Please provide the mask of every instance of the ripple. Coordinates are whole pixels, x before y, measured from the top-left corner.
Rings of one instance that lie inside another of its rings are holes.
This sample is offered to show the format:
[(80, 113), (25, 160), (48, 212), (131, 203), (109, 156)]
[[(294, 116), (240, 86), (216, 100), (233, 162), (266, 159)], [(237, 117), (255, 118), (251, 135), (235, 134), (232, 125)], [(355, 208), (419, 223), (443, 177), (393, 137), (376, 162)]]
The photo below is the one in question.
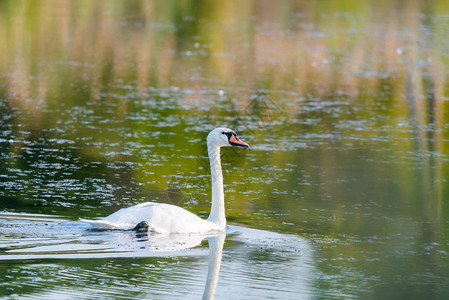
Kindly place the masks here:
[[(118, 231), (91, 231), (79, 222), (69, 221), (57, 216), (3, 212), (0, 215), (0, 263), (3, 267), (8, 293), (13, 294), (15, 290), (20, 290), (22, 294), (37, 298), (52, 297), (57, 291), (58, 297), (86, 297), (91, 298), (118, 297), (122, 294), (147, 297), (168, 296), (181, 297), (186, 294), (199, 298), (203, 291), (209, 263), (207, 259), (209, 252), (202, 241), (207, 235), (192, 235), (188, 236), (170, 235), (157, 237)], [(313, 250), (306, 240), (294, 236), (236, 226), (229, 226), (221, 266), (216, 298), (227, 298), (231, 295), (245, 300), (247, 295), (266, 297), (272, 295), (287, 297), (309, 294), (311, 288), (310, 275), (314, 267), (312, 256)], [(28, 264), (15, 264), (17, 260)], [(228, 286), (234, 286), (230, 292)]]

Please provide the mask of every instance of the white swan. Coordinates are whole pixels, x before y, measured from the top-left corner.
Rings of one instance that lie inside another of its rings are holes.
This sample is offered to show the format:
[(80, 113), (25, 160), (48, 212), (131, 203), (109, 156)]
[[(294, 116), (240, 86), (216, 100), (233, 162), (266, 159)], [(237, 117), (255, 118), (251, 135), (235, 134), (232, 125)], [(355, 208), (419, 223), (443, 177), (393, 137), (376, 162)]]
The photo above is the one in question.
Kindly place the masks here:
[(89, 220), (81, 219), (79, 220), (90, 224), (95, 229), (106, 229), (137, 230), (147, 229), (149, 231), (159, 233), (201, 233), (213, 231), (223, 231), (226, 226), (223, 185), (223, 179), (220, 158), (220, 147), (225, 146), (234, 146), (249, 147), (249, 145), (238, 138), (235, 132), (227, 128), (216, 128), (209, 133), (207, 137), (207, 146), (211, 169), (212, 185), (212, 199), (210, 215), (206, 221), (192, 213), (180, 207), (168, 204), (154, 203), (149, 202), (136, 205), (128, 208), (122, 209), (100, 220)]

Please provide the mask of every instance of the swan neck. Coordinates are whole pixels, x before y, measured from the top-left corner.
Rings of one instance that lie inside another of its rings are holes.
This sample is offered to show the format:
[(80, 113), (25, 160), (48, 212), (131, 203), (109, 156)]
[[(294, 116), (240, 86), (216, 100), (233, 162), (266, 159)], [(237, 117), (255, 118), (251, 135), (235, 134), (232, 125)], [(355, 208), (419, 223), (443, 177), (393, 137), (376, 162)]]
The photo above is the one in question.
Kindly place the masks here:
[(225, 213), (224, 202), (223, 179), (221, 166), (220, 153), (220, 147), (212, 144), (208, 144), (208, 153), (210, 162), (212, 183), (212, 200), (210, 216), (209, 215), (208, 221), (215, 223), (220, 229), (224, 229), (226, 225)]

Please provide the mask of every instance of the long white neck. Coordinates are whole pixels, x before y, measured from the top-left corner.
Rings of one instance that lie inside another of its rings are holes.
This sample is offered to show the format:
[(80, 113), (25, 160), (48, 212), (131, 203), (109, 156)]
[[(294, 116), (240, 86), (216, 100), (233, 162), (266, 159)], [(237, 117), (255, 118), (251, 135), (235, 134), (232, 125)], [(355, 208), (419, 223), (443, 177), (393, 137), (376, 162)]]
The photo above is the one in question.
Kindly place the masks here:
[(224, 229), (226, 227), (226, 223), (224, 202), (223, 179), (221, 166), (220, 153), (220, 147), (212, 143), (208, 143), (208, 152), (210, 163), (211, 168), (212, 188), (212, 198), (211, 211), (209, 216), (208, 221), (215, 223), (220, 229)]

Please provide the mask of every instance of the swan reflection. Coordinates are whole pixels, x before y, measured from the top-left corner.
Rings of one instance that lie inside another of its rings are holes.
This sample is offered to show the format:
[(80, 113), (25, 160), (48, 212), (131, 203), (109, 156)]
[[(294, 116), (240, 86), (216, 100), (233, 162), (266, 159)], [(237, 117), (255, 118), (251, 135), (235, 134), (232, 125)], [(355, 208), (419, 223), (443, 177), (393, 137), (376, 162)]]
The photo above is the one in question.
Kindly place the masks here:
[(203, 299), (213, 299), (215, 291), (218, 281), (220, 267), (222, 258), (222, 254), (224, 242), (226, 235), (225, 233), (220, 233), (215, 236), (208, 237), (209, 249), (209, 260), (207, 278), (205, 287), (203, 295)]
[(135, 236), (140, 243), (143, 242), (146, 244), (145, 248), (152, 251), (178, 251), (192, 248), (200, 245), (203, 240), (207, 240), (209, 247), (209, 256), (207, 276), (203, 295), (202, 299), (213, 299), (218, 281), (224, 243), (226, 236), (226, 232), (218, 232), (213, 235), (209, 235), (193, 234), (195, 235), (176, 234), (162, 235), (158, 234), (154, 235), (143, 233), (136, 233)]

